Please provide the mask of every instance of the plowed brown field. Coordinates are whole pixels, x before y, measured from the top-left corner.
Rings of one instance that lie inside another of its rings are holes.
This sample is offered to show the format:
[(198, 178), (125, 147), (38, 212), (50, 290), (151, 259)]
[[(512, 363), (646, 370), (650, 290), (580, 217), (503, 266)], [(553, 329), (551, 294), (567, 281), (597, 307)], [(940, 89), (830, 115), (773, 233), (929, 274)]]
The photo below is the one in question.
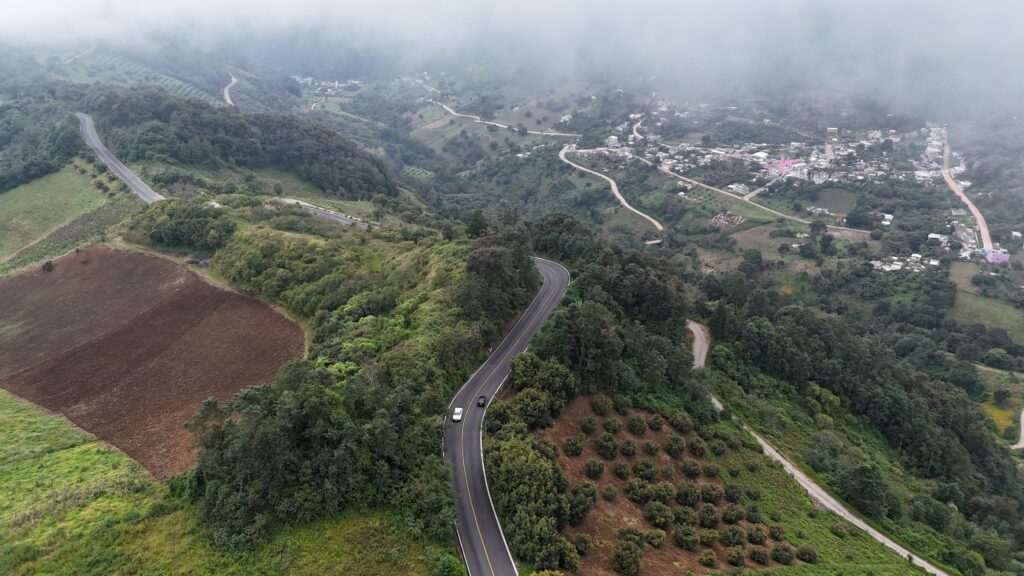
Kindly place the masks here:
[(62, 414), (77, 425), (126, 452), (161, 480), (194, 464), (191, 436), (181, 425), (192, 417), (202, 401), (212, 395), (223, 401), (247, 385), (270, 382), (283, 362), (303, 355), (304, 337), (298, 326), (259, 300), (212, 286), (182, 266), (159, 258), (96, 246), (58, 260), (52, 272), (34, 271), (0, 281), (0, 386), (47, 409)]

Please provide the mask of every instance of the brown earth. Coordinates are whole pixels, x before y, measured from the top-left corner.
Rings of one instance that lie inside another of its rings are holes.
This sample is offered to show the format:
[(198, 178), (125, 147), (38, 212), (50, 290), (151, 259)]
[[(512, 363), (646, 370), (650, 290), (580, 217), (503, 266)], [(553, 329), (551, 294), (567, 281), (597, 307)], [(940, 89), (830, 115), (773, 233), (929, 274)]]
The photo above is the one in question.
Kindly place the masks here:
[(212, 286), (182, 266), (160, 258), (95, 246), (57, 260), (53, 272), (34, 271), (0, 281), (0, 386), (47, 409), (62, 414), (77, 425), (124, 451), (161, 480), (190, 467), (195, 461), (191, 435), (181, 427), (210, 395), (224, 401), (244, 386), (269, 382), (283, 363), (304, 354), (304, 335), (298, 326), (259, 300)]
[[(615, 576), (612, 566), (613, 551), (619, 529), (630, 526), (644, 532), (655, 528), (644, 520), (642, 507), (626, 498), (623, 490), (628, 480), (621, 480), (612, 473), (612, 463), (625, 462), (631, 466), (641, 459), (651, 459), (658, 469), (667, 466), (674, 470), (668, 481), (677, 484), (688, 479), (682, 472), (679, 465), (685, 458), (696, 460), (703, 466), (709, 460), (692, 455), (688, 449), (677, 461), (660, 449), (655, 456), (647, 456), (642, 449), (644, 443), (650, 441), (662, 446), (671, 436), (682, 435), (688, 448), (695, 434), (679, 434), (666, 423), (660, 431), (648, 430), (640, 437), (628, 431), (626, 425), (630, 416), (638, 414), (647, 419), (654, 414), (636, 408), (624, 416), (613, 410), (604, 417), (595, 415), (590, 404), (590, 397), (578, 397), (572, 401), (555, 421), (553, 426), (539, 431), (538, 435), (558, 447), (558, 465), (571, 486), (585, 482), (596, 483), (599, 495), (588, 516), (579, 526), (567, 526), (562, 533), (571, 542), (581, 533), (589, 534), (594, 542), (590, 553), (581, 559), (580, 575)], [(697, 563), (700, 552), (710, 549), (700, 545), (696, 551), (686, 551), (672, 544), (670, 529), (667, 536), (660, 549), (645, 545), (641, 562), (641, 574), (669, 575), (694, 573), (717, 573), (734, 568), (725, 561), (726, 548), (719, 543), (712, 548), (717, 558), (718, 568), (708, 568)], [(606, 461), (593, 450), (592, 440), (604, 432), (603, 423), (611, 419), (621, 420), (622, 428), (615, 436), (619, 444), (630, 438), (637, 444), (637, 455), (630, 459), (618, 454), (614, 461)], [(581, 433), (581, 423), (588, 416), (594, 417), (598, 424), (597, 431), (587, 438), (582, 455), (568, 458), (562, 449), (566, 439)], [(584, 475), (583, 468), (587, 460), (598, 460), (605, 464), (604, 474), (595, 482)], [(618, 493), (614, 502), (605, 501), (600, 490), (609, 485), (614, 486)], [(702, 475), (693, 482), (724, 485), (722, 478), (710, 478)], [(767, 568), (748, 559), (743, 566), (753, 569)], [(736, 524), (745, 530), (752, 525), (745, 520)], [(763, 546), (769, 550), (773, 543), (770, 537)], [(665, 478), (659, 477), (653, 483), (661, 482)], [(680, 505), (672, 503), (673, 510)], [(767, 526), (761, 525), (767, 533)]]

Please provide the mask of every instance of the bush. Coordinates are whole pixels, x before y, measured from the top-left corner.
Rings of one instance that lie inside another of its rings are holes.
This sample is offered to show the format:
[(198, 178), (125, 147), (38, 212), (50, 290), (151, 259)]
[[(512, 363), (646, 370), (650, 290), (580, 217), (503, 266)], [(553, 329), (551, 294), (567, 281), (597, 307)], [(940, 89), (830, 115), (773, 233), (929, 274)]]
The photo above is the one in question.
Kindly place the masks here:
[(693, 430), (693, 421), (685, 411), (678, 411), (669, 418), (670, 425), (679, 433), (686, 434)]
[(629, 542), (637, 546), (642, 547), (644, 543), (644, 534), (639, 529), (631, 527), (625, 527), (620, 529), (617, 535), (618, 540)]
[(684, 550), (691, 551), (695, 550), (699, 542), (698, 536), (696, 530), (689, 526), (683, 526), (677, 525), (672, 532), (672, 538), (674, 545)]
[(769, 552), (767, 549), (759, 547), (754, 547), (749, 550), (748, 555), (751, 560), (759, 564), (764, 565), (768, 564), (770, 559)]
[(726, 484), (724, 491), (724, 496), (727, 501), (731, 503), (740, 503), (742, 496), (742, 490), (738, 486), (734, 485), (730, 485)]
[(691, 508), (683, 506), (675, 508), (674, 512), (674, 524), (682, 526), (696, 526), (698, 522), (697, 513)]
[(700, 476), (701, 470), (700, 464), (695, 460), (687, 458), (683, 460), (680, 467), (681, 467), (683, 474), (690, 478), (696, 478)]
[(567, 457), (576, 457), (581, 455), (584, 449), (585, 436), (581, 434), (569, 438), (565, 443), (563, 447), (563, 451)]
[(655, 431), (659, 431), (663, 428), (664, 424), (664, 420), (661, 416), (656, 414), (650, 417), (647, 421), (647, 425), (650, 429)]
[(630, 478), (630, 468), (627, 463), (621, 462), (617, 462), (613, 464), (612, 470), (614, 475), (620, 479), (624, 480)]
[(749, 489), (744, 490), (744, 495), (751, 500), (758, 501), (761, 499), (761, 491), (758, 489), (747, 488)]
[(644, 536), (647, 543), (651, 546), (657, 548), (661, 547), (667, 535), (665, 531), (661, 529), (654, 529), (646, 532)]
[(726, 552), (726, 560), (730, 565), (737, 566), (743, 566), (745, 559), (745, 553), (743, 546), (735, 546), (730, 548)]
[(674, 468), (670, 465), (664, 465), (661, 469), (661, 476), (666, 479), (671, 479), (674, 474)]
[(619, 447), (619, 451), (623, 456), (627, 458), (631, 458), (635, 456), (637, 451), (636, 443), (631, 440), (625, 440)]
[(431, 576), (465, 576), (466, 572), (460, 560), (451, 554), (445, 553), (441, 553), (437, 557), (431, 570)]
[(781, 541), (785, 540), (785, 530), (783, 526), (779, 525), (774, 525), (769, 528), (769, 533), (772, 540), (777, 541)]
[(813, 564), (817, 562), (818, 556), (816, 550), (812, 547), (808, 545), (803, 545), (798, 548), (795, 554), (796, 558), (804, 562)]
[(638, 436), (642, 436), (647, 430), (647, 426), (644, 418), (638, 415), (634, 415), (628, 419), (627, 427), (631, 433)]
[(746, 507), (746, 518), (750, 523), (757, 524), (762, 523), (762, 519), (761, 512), (758, 506), (751, 504)]
[(588, 436), (593, 434), (596, 430), (597, 426), (596, 420), (591, 416), (587, 416), (581, 423), (581, 431)]
[(698, 539), (701, 545), (709, 547), (714, 546), (718, 541), (719, 534), (717, 530), (709, 529), (702, 529), (698, 531)]
[(653, 456), (657, 454), (661, 447), (656, 443), (651, 441), (643, 442), (642, 451), (649, 456)]
[(685, 451), (685, 441), (681, 436), (673, 435), (666, 442), (663, 448), (666, 453), (673, 459), (678, 459)]
[(642, 556), (642, 551), (639, 545), (629, 541), (618, 539), (614, 548), (612, 563), (612, 567), (616, 574), (620, 576), (638, 576), (640, 568), (640, 560)]
[(622, 426), (621, 421), (615, 418), (611, 418), (603, 422), (603, 429), (607, 432), (612, 434), (616, 434), (621, 430)]
[(674, 521), (674, 515), (671, 509), (666, 505), (658, 501), (650, 501), (644, 507), (643, 513), (645, 521), (658, 528), (666, 528)]
[(720, 456), (725, 454), (727, 450), (726, 444), (718, 440), (714, 440), (709, 445), (709, 449), (711, 453), (717, 456)]
[(591, 483), (582, 483), (573, 487), (570, 493), (569, 502), (568, 521), (573, 525), (578, 525), (585, 520), (596, 500), (596, 486)]
[(727, 526), (726, 528), (720, 531), (719, 540), (724, 546), (736, 546), (744, 544), (745, 540), (746, 540), (744, 531), (739, 526)]
[(674, 486), (671, 482), (663, 481), (653, 486), (651, 492), (651, 499), (660, 501), (661, 502), (667, 504), (671, 502), (675, 496), (676, 490)]
[(592, 410), (598, 416), (606, 416), (612, 408), (612, 402), (607, 396), (601, 395), (597, 395), (592, 397), (590, 402)]
[(679, 504), (692, 507), (700, 502), (700, 489), (697, 484), (690, 482), (684, 482), (677, 485), (676, 499)]
[(735, 524), (745, 519), (745, 511), (743, 507), (737, 504), (729, 504), (722, 510), (722, 521), (728, 524)]
[(618, 444), (614, 436), (609, 433), (604, 433), (593, 440), (592, 442), (595, 452), (606, 460), (613, 460), (618, 452)]
[(707, 567), (712, 568), (716, 566), (717, 562), (714, 552), (709, 550), (701, 553), (697, 561), (703, 566)]
[(632, 470), (634, 476), (650, 482), (655, 480), (657, 476), (657, 470), (655, 464), (650, 460), (644, 459), (637, 462), (633, 465)]
[(717, 485), (704, 483), (706, 484), (700, 484), (701, 501), (714, 504), (719, 502), (724, 494), (722, 488)]
[(707, 445), (705, 441), (698, 437), (692, 439), (689, 444), (689, 452), (694, 456), (698, 457), (703, 457), (707, 452)]
[(603, 474), (605, 467), (604, 463), (597, 460), (591, 459), (584, 465), (583, 470), (584, 474), (591, 480), (599, 480)]
[(613, 400), (614, 409), (620, 414), (626, 416), (633, 405), (631, 399), (628, 395), (616, 394)]
[(757, 545), (764, 544), (767, 538), (766, 533), (762, 527), (758, 526), (752, 526), (746, 531), (746, 536), (749, 543)]
[(716, 507), (712, 504), (703, 504), (697, 512), (698, 516), (698, 521), (701, 526), (707, 528), (714, 528), (718, 526), (720, 522), (720, 517)]
[(605, 501), (612, 502), (617, 499), (617, 489), (612, 485), (606, 485), (602, 490), (602, 497)]
[(793, 549), (790, 545), (783, 543), (778, 543), (773, 546), (771, 553), (771, 558), (778, 563), (786, 565), (791, 564), (794, 558), (794, 553)]
[(651, 500), (652, 488), (648, 482), (635, 478), (628, 481), (624, 489), (624, 493), (629, 500), (640, 504), (644, 504)]
[(43, 271), (48, 273), (53, 271), (54, 267), (52, 260), (48, 260), (43, 263), (42, 268)]
[(582, 557), (587, 556), (592, 549), (593, 543), (591, 536), (589, 534), (581, 533), (575, 537), (574, 544), (578, 553)]
[(709, 463), (702, 466), (702, 471), (703, 475), (709, 478), (716, 478), (720, 477), (720, 470), (718, 466), (714, 464)]

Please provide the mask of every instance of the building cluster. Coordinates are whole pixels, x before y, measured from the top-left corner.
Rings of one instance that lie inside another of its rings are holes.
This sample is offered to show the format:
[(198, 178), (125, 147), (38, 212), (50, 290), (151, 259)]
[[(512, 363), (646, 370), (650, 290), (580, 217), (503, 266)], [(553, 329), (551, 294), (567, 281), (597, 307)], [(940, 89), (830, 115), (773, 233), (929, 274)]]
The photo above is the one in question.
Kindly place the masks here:
[(931, 266), (937, 266), (941, 263), (938, 259), (930, 258), (925, 258), (920, 254), (914, 253), (907, 257), (891, 256), (882, 260), (872, 260), (870, 263), (874, 269), (884, 272), (907, 271), (920, 272)]
[(312, 95), (323, 97), (339, 96), (350, 93), (362, 85), (362, 81), (353, 79), (341, 81), (335, 80), (324, 80), (306, 76), (293, 76), (292, 78), (304, 89), (309, 91)]

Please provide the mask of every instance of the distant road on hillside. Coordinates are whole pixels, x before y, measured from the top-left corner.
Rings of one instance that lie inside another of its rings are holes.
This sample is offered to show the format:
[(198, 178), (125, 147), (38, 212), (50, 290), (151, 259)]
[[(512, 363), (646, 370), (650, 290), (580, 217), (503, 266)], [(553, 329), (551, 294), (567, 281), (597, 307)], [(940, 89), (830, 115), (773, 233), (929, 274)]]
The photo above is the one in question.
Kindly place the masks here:
[(166, 199), (162, 195), (154, 191), (140, 179), (115, 156), (102, 142), (97, 134), (93, 120), (89, 114), (75, 113), (80, 122), (81, 132), (87, 144), (110, 170), (129, 186), (132, 191), (146, 202), (151, 203)]
[(566, 155), (570, 149), (570, 145), (565, 145), (558, 154), (561, 161), (577, 169), (598, 177), (609, 183), (613, 194), (621, 206), (645, 219), (649, 222), (661, 233), (664, 229), (661, 223), (652, 217), (630, 205), (620, 192), (619, 188), (615, 180), (599, 172), (590, 169), (569, 160)]
[(299, 206), (304, 210), (309, 213), (329, 219), (344, 225), (354, 226), (361, 229), (369, 229), (371, 224), (356, 217), (347, 215), (339, 212), (311, 204), (301, 200), (290, 198), (279, 198), (275, 197), (270, 200), (270, 202), (282, 204)]
[[(761, 447), (765, 455), (782, 466), (785, 471), (794, 478), (807, 493), (811, 499), (867, 533), (871, 537), (904, 558), (910, 558), (912, 562), (934, 576), (950, 576), (949, 574), (909, 551), (869, 525), (823, 488), (745, 423), (740, 422), (744, 429), (750, 433)], [(703, 368), (710, 345), (711, 337), (707, 327), (695, 322), (687, 320), (687, 326), (693, 336), (692, 348), (694, 368)], [(716, 396), (710, 395), (712, 403), (719, 412), (725, 408)], [(1024, 435), (1024, 425), (1021, 433)]]
[(952, 176), (949, 170), (949, 158), (951, 151), (947, 139), (944, 147), (942, 175), (948, 186), (968, 208), (975, 219), (978, 225), (982, 241), (983, 248), (987, 251), (992, 251), (993, 245), (987, 223), (984, 217), (980, 211), (965, 193), (963, 188)]
[[(444, 456), (454, 467), (453, 485), (456, 501), (458, 538), (470, 576), (512, 576), (518, 574), (490, 496), (484, 469), (482, 441), (482, 428), (486, 407), (478, 407), (478, 398), (483, 396), (488, 405), (500, 390), (510, 371), (509, 361), (526, 350), (531, 339), (538, 332), (565, 294), (570, 280), (568, 271), (557, 263), (539, 258), (532, 258), (544, 282), (538, 293), (518, 321), (480, 368), (475, 372), (453, 398), (445, 421)], [(465, 411), (461, 422), (451, 422), (451, 413), (457, 406)]]
[(234, 106), (234, 103), (231, 97), (230, 93), (230, 89), (236, 84), (238, 80), (232, 73), (230, 82), (223, 88), (223, 96), (226, 103), (231, 106)]
[[(495, 126), (506, 129), (510, 126), (492, 121), (487, 121), (482, 119), (478, 116), (465, 114), (457, 112), (446, 104), (433, 100), (428, 101), (438, 105), (445, 109), (448, 113), (454, 116), (471, 119), (475, 123)], [(565, 133), (554, 131), (539, 131), (527, 130), (527, 133), (536, 135), (549, 136), (557, 136), (579, 138), (581, 134), (569, 133)]]

